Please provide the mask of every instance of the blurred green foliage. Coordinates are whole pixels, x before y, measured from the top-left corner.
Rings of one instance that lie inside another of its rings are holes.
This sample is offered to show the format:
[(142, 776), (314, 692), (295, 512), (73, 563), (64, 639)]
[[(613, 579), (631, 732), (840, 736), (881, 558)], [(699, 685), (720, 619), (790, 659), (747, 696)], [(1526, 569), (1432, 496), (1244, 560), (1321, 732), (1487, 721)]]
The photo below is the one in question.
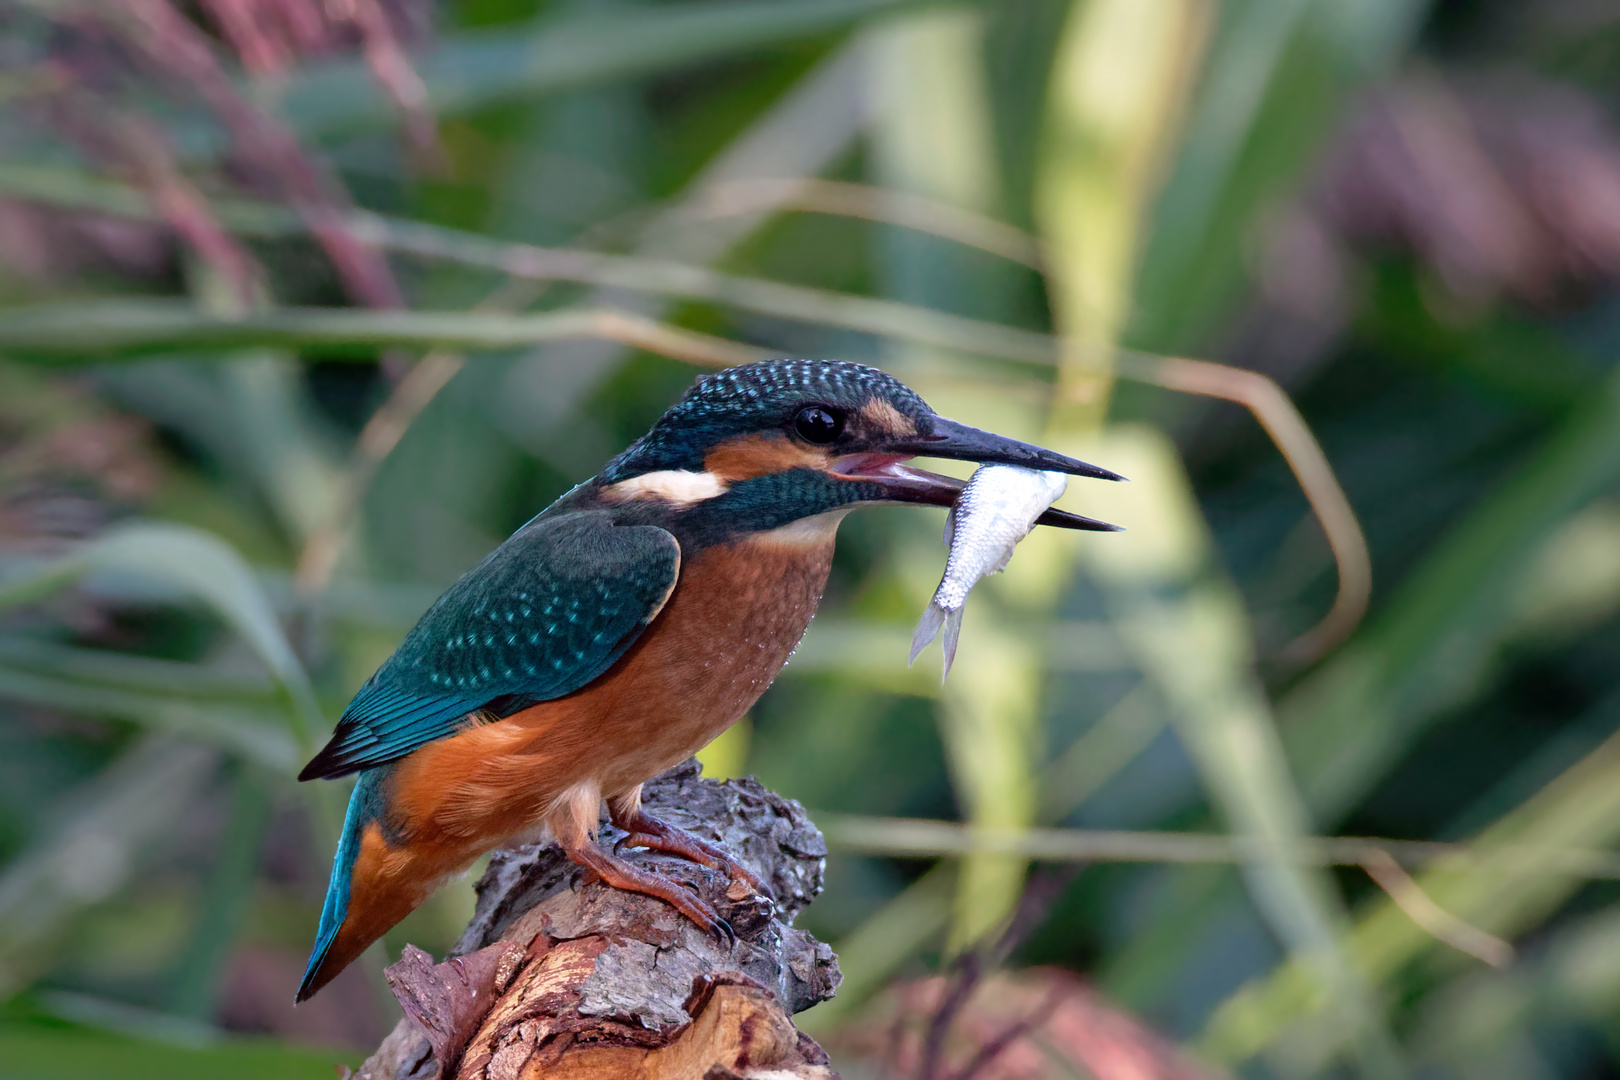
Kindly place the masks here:
[[(702, 367), (760, 353), (864, 359), (897, 372), (946, 416), (1072, 451), (1131, 476), (1132, 485), (1072, 484), (1065, 506), (1128, 526), (1123, 536), (1032, 535), (1007, 573), (976, 591), (951, 680), (904, 664), (911, 629), (942, 569), (938, 514), (891, 508), (846, 521), (826, 602), (800, 651), (751, 716), (703, 755), (712, 772), (744, 773), (864, 831), (859, 845), (832, 828), (827, 892), (802, 919), (842, 955), (845, 992), (804, 1021), (834, 1034), (884, 985), (996, 939), (1019, 902), (1031, 864), (1015, 837), (1029, 827), (1230, 833), (1249, 846), (1239, 866), (1102, 862), (1073, 873), (1008, 962), (1067, 966), (1207, 1059), (1244, 1076), (1596, 1077), (1620, 1074), (1620, 898), (1598, 853), (1620, 841), (1620, 664), (1619, 142), (1604, 109), (1620, 86), (1620, 20), (1604, 5), (1398, 0), (1028, 0), (940, 6), (891, 0), (743, 0), (618, 5), (588, 0), (461, 0), (385, 3), (392, 31), (337, 26), (327, 47), (254, 58), (255, 34), (145, 0), (89, 13), (44, 0), (0, 4), (0, 999), (0, 1077), (301, 1076), (356, 1058), (394, 1019), (375, 955), (295, 1014), (289, 1002), (315, 924), (343, 789), (291, 782), (332, 719), (442, 586), (646, 428)], [(1288, 650), (1335, 601), (1335, 557), (1284, 456), (1240, 407), (1175, 392), (1160, 352), (1209, 358), (1271, 376), (1293, 396), (1360, 518), (1376, 571), (1372, 605), (1354, 634), (1318, 656)], [(1310, 838), (1338, 834), (1455, 842), (1407, 883), (1465, 929), (1512, 942), (1512, 960), (1488, 967), (1355, 868), (1316, 866)], [(471, 880), (450, 886), (387, 937), (444, 952), (471, 912)], [(983, 840), (924, 858), (890, 818), (960, 820)]]

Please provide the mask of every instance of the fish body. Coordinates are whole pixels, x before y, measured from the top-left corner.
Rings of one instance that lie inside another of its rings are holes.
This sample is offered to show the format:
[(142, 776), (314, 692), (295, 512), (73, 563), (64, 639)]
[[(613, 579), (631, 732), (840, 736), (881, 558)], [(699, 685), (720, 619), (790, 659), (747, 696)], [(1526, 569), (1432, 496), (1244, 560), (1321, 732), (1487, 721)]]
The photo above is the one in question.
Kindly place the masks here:
[(974, 473), (947, 518), (944, 537), (949, 552), (943, 577), (915, 632), (911, 652), (912, 662), (943, 628), (944, 678), (954, 661), (964, 605), (969, 592), (982, 579), (1005, 568), (1017, 543), (1029, 533), (1038, 517), (1064, 494), (1068, 478), (1060, 473), (1033, 470), (1017, 466), (994, 464), (981, 467)]

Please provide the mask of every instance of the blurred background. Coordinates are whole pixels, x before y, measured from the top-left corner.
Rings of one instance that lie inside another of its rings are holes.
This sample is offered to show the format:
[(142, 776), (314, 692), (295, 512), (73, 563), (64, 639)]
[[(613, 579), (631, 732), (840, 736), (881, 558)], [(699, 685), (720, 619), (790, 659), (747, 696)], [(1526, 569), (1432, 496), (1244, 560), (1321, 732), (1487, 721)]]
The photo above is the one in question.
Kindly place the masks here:
[(639, 435), (701, 370), (767, 355), (850, 358), (884, 366), (950, 417), (1073, 452), (1130, 476), (1128, 486), (1075, 480), (1062, 506), (1127, 526), (1123, 535), (1036, 534), (969, 602), (960, 657), (942, 687), (937, 649), (906, 668), (910, 632), (944, 566), (937, 510), (862, 511), (844, 523), (828, 599), (799, 652), (753, 713), (702, 755), (711, 776), (750, 774), (808, 806), (829, 835), (827, 891), (800, 921), (841, 954), (844, 992), (801, 1018), (849, 1077), (1604, 1078), (1620, 1068), (1620, 620), (1620, 2), (1592, 0), (1023, 0), (951, 5), (879, 0), (0, 0), (0, 1077), (322, 1077), (359, 1062), (398, 1016), (380, 973), (407, 940), (442, 955), (470, 915), (476, 874), (444, 890), (313, 1002), (293, 1010), (346, 790), (292, 780), (354, 691), (436, 594), (508, 533)]

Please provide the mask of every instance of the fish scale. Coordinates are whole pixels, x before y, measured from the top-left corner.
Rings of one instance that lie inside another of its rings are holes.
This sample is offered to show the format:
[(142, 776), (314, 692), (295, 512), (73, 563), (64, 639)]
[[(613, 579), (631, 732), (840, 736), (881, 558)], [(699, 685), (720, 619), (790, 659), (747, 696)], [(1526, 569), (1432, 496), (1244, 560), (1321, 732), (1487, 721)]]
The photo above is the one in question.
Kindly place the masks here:
[(942, 682), (954, 662), (964, 606), (968, 594), (982, 578), (1005, 569), (1017, 544), (1031, 531), (1037, 518), (1065, 493), (1068, 478), (1064, 474), (1032, 470), (1017, 466), (993, 464), (977, 468), (947, 517), (944, 538), (949, 550), (944, 574), (914, 633), (910, 658), (911, 663), (944, 628)]

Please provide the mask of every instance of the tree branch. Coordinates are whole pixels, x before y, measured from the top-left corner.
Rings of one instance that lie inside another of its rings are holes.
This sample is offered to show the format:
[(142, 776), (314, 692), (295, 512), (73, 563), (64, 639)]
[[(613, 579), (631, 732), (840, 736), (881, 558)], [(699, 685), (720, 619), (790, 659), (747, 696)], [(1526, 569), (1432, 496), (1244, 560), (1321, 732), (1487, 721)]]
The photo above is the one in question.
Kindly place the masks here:
[[(789, 1016), (833, 995), (841, 978), (832, 950), (792, 925), (793, 918), (820, 892), (826, 843), (800, 807), (749, 779), (718, 782), (702, 779), (693, 760), (649, 782), (642, 796), (648, 811), (703, 838), (719, 843), (768, 884), (776, 900), (755, 896), (717, 871), (661, 854), (630, 850), (623, 855), (692, 889), (727, 919), (738, 936), (735, 944), (716, 941), (661, 901), (594, 883), (553, 844), (498, 851), (479, 885), (477, 911), (450, 959), (441, 965), (411, 946), (388, 978), (407, 1015), (356, 1075), (363, 1080), (529, 1080), (612, 1076), (634, 1080), (729, 1080), (757, 1075), (823, 1080), (834, 1076), (820, 1047), (793, 1027)], [(600, 842), (613, 846), (624, 834), (604, 824)]]

